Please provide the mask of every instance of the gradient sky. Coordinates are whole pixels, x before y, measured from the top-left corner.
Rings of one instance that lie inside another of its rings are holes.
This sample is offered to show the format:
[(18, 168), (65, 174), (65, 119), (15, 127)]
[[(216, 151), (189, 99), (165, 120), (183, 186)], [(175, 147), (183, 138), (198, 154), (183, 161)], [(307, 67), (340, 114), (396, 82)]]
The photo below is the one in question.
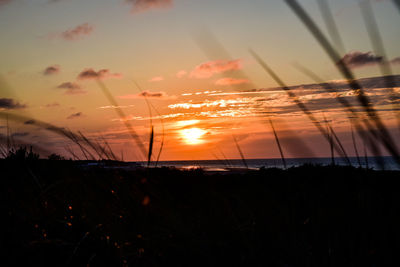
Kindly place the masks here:
[[(222, 158), (222, 152), (229, 158), (239, 158), (232, 136), (236, 136), (247, 158), (280, 157), (265, 116), (260, 115), (262, 110), (272, 110), (278, 133), (284, 141), (284, 149), (287, 156), (299, 157), (310, 156), (296, 148), (293, 132), (311, 146), (315, 156), (329, 156), (329, 146), (303, 114), (297, 109), (282, 90), (277, 89), (267, 93), (236, 94), (244, 90), (278, 87), (249, 54), (248, 49), (253, 48), (274, 69), (289, 86), (314, 83), (292, 66), (295, 61), (312, 70), (325, 80), (339, 82), (342, 78), (331, 61), (284, 1), (243, 0), (156, 0), (150, 1), (98, 0), (0, 0), (0, 66), (1, 84), (0, 99), (13, 99), (13, 103), (3, 104), (2, 111), (21, 114), (76, 131), (81, 131), (92, 139), (104, 137), (118, 155), (122, 151), (126, 160), (143, 160), (121, 121), (93, 78), (97, 75), (108, 88), (147, 147), (149, 136), (149, 114), (145, 100), (132, 81), (137, 82), (161, 115), (165, 126), (165, 146), (161, 160), (208, 159)], [(329, 1), (347, 52), (359, 52), (374, 57), (370, 43), (357, 1), (337, 0)], [(391, 1), (373, 0), (372, 4), (389, 60), (399, 58), (400, 52), (399, 13)], [(333, 107), (334, 97), (318, 90), (310, 92), (299, 86), (295, 91), (306, 103), (313, 104), (311, 100), (326, 99), (332, 102), (324, 102), (314, 112), (318, 118), (328, 117), (352, 155), (348, 120), (338, 105)], [(63, 148), (68, 144), (66, 140), (33, 126), (10, 122), (10, 127), (15, 136), (69, 157)], [(378, 106), (389, 128), (394, 128), (393, 113), (384, 99), (388, 91), (383, 88), (371, 87), (368, 93)], [(379, 68), (372, 62), (353, 68), (358, 78), (380, 76)], [(324, 24), (315, 0), (299, 1), (325, 32)], [(157, 150), (161, 139), (161, 125), (157, 113), (153, 111)], [(227, 52), (223, 54), (203, 33), (213, 34)], [(392, 66), (395, 75), (400, 71), (400, 61), (394, 60)], [(4, 135), (6, 130), (3, 126), (0, 130)]]

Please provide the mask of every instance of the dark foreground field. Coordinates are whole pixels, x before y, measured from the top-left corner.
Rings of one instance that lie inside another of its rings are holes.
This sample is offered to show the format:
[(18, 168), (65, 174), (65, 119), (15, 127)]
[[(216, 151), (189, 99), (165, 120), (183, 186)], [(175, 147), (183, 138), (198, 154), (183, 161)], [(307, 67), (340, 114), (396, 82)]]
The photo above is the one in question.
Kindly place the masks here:
[(400, 222), (397, 216), (400, 212), (400, 195), (397, 181), (400, 177), (398, 172), (378, 172), (348, 167), (329, 167), (305, 166), (284, 171), (275, 169), (225, 174), (206, 174), (201, 171), (182, 171), (167, 169), (134, 170), (110, 169), (98, 167), (83, 168), (71, 161), (36, 160), (20, 162), (13, 160), (1, 160), (1, 250), (3, 255), (0, 260), (0, 266), (396, 266), (400, 256)]

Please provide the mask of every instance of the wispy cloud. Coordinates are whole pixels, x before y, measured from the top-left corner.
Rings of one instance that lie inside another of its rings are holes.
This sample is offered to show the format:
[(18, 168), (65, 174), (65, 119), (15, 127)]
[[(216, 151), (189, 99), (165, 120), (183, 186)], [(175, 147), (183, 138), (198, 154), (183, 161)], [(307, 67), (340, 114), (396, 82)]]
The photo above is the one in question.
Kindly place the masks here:
[(35, 124), (35, 121), (33, 120), (28, 120), (23, 123), (26, 125), (31, 125)]
[(78, 113), (74, 113), (67, 117), (67, 119), (72, 119), (79, 118), (83, 116), (83, 113), (81, 112), (76, 112)]
[(176, 77), (180, 79), (181, 78), (185, 77), (187, 75), (187, 71), (183, 70), (181, 70), (176, 73)]
[(65, 89), (65, 94), (70, 95), (85, 94), (88, 92), (84, 90), (83, 90), (79, 84), (71, 82), (65, 82), (56, 87), (60, 89)]
[(60, 72), (60, 66), (56, 65), (51, 65), (53, 66), (49, 66), (43, 71), (43, 75), (47, 76), (57, 74)]
[(208, 78), (212, 77), (215, 74), (222, 73), (235, 70), (238, 70), (242, 68), (241, 60), (239, 59), (237, 60), (230, 60), (232, 61), (221, 60), (211, 61), (203, 63), (195, 67), (195, 69), (191, 72), (190, 77), (193, 78), (201, 79)]
[(395, 64), (400, 64), (400, 57), (397, 57), (393, 59), (390, 61), (390, 63)]
[(375, 55), (371, 52), (364, 52), (354, 51), (349, 53), (345, 54), (341, 60), (341, 62), (345, 63), (348, 66), (352, 68), (358, 68), (367, 66), (376, 65), (382, 63), (384, 57)]
[(134, 107), (134, 105), (130, 105), (122, 106), (121, 105), (117, 106), (111, 105), (107, 105), (109, 106), (102, 106), (97, 108), (100, 109), (115, 109), (120, 108), (122, 109)]
[(65, 31), (60, 34), (60, 35), (64, 40), (73, 41), (78, 40), (84, 37), (85, 36), (90, 35), (94, 30), (94, 26), (91, 25), (87, 23), (83, 23), (85, 24), (81, 24), (71, 29)]
[(3, 109), (9, 110), (16, 109), (22, 109), (28, 107), (24, 104), (21, 104), (13, 99), (9, 98), (0, 98), (0, 110)]
[[(341, 62), (345, 63), (348, 67), (353, 68), (360, 68), (368, 66), (378, 65), (383, 63), (384, 58), (382, 56), (376, 55), (375, 55), (371, 52), (366, 52), (354, 51), (344, 55), (340, 62)], [(394, 64), (400, 64), (400, 57), (397, 57), (389, 61), (389, 63)]]
[(55, 102), (54, 103), (50, 103), (43, 106), (45, 108), (53, 108), (58, 107), (61, 105), (59, 103)]
[(11, 136), (14, 137), (25, 137), (29, 135), (29, 133), (27, 132), (14, 132), (16, 133), (12, 133)]
[(172, 104), (168, 106), (171, 109), (197, 109), (207, 107), (218, 107), (222, 108), (231, 107), (237, 106), (244, 103), (248, 104), (251, 100), (255, 100), (256, 99), (244, 98), (238, 98), (236, 99), (232, 99), (224, 100), (226, 99), (211, 100), (207, 100), (196, 103), (190, 102)]
[(126, 2), (132, 4), (132, 13), (139, 13), (148, 11), (154, 9), (162, 9), (169, 8), (173, 6), (173, 0), (126, 0)]
[(151, 82), (159, 82), (164, 80), (164, 77), (162, 76), (157, 76), (152, 78), (148, 81)]
[(236, 85), (249, 83), (249, 80), (245, 79), (226, 78), (225, 78), (222, 78), (218, 80), (214, 83), (217, 85), (223, 86)]
[(123, 77), (123, 75), (119, 73), (111, 73), (109, 69), (102, 69), (98, 71), (93, 70), (95, 69), (90, 68), (86, 68), (78, 75), (77, 79), (82, 80), (99, 79), (103, 79), (114, 78), (118, 79)]
[[(303, 116), (295, 102), (286, 94), (282, 88), (271, 88), (247, 92), (247, 91), (242, 92), (245, 94), (260, 94), (253, 97), (243, 97), (241, 93), (211, 94), (207, 94), (215, 98), (195, 102), (192, 98), (186, 101), (168, 105), (168, 109), (179, 111), (180, 117), (197, 118), (250, 117), (263, 117), (266, 113), (270, 116), (278, 115), (281, 116)], [(301, 102), (307, 105), (308, 109), (312, 111), (322, 111), (341, 113), (345, 112), (344, 108), (336, 101), (338, 97), (345, 99), (353, 106), (356, 112), (362, 112), (362, 107), (358, 101), (357, 96), (349, 87), (346, 81), (334, 81), (329, 84), (335, 92), (327, 92), (324, 88), (325, 84), (310, 84), (291, 86), (290, 90), (296, 94)], [(394, 89), (399, 95), (400, 91), (394, 84), (400, 84), (400, 75), (395, 75), (391, 77), (394, 82), (393, 88), (386, 88), (385, 77), (376, 77), (359, 79), (358, 82), (361, 84), (371, 101), (379, 111), (383, 111), (392, 110), (386, 106), (396, 103), (400, 103), (400, 98), (389, 98), (390, 92)]]
[(133, 94), (121, 96), (118, 96), (118, 98), (123, 99), (133, 99), (150, 98), (164, 100), (177, 98), (174, 96), (170, 96), (166, 93), (161, 91), (160, 92), (156, 92), (144, 91), (138, 94)]

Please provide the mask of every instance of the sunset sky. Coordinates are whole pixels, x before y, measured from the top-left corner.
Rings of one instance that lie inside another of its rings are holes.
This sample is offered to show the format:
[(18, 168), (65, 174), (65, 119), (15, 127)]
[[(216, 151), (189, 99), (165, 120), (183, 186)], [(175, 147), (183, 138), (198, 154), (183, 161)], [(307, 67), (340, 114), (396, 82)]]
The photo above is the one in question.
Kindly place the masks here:
[[(234, 135), (247, 158), (274, 158), (280, 156), (267, 118), (273, 120), (287, 157), (329, 156), (329, 145), (295, 104), (250, 55), (249, 47), (256, 51), (321, 121), (326, 117), (341, 138), (349, 154), (353, 155), (349, 124), (345, 112), (335, 100), (336, 94), (329, 93), (295, 68), (293, 64), (298, 63), (313, 71), (325, 81), (330, 81), (341, 96), (356, 104), (353, 94), (345, 85), (344, 79), (316, 41), (284, 1), (250, 0), (50, 0), (0, 0), (0, 111), (27, 116), (84, 134), (94, 140), (106, 140), (117, 154), (123, 154), (125, 160), (144, 160), (122, 121), (129, 121), (147, 148), (149, 141), (149, 111), (144, 97), (156, 108), (152, 112), (155, 135), (155, 151), (159, 148), (162, 135), (161, 118), (165, 128), (165, 146), (160, 160), (180, 160), (230, 158), (240, 158), (233, 140)], [(374, 53), (357, 1), (336, 0), (329, 3), (345, 46), (344, 58), (357, 76), (389, 129), (395, 131), (396, 126), (391, 102), (388, 97), (390, 90), (384, 86), (378, 66), (382, 59)], [(393, 72), (400, 74), (400, 14), (391, 0), (373, 0), (372, 6)], [(29, 123), (9, 122), (10, 131), (15, 139), (38, 145), (68, 157), (65, 147), (70, 145), (68, 140)], [(301, 0), (300, 2), (326, 34), (326, 28), (315, 0)], [(126, 117), (120, 118), (97, 83), (97, 78), (106, 85)], [(303, 151), (297, 142), (300, 137), (313, 151)], [(6, 122), (3, 118), (0, 122), (0, 135), (7, 135)], [(400, 75), (396, 79), (400, 84)], [(397, 86), (394, 91), (400, 93)]]

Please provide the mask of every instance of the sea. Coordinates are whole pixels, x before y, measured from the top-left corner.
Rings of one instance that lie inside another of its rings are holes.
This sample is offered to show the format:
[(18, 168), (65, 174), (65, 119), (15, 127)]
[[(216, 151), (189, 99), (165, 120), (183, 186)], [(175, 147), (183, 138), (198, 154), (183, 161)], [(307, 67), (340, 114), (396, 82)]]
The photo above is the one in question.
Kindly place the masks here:
[[(202, 169), (206, 171), (231, 171), (237, 169), (242, 169), (247, 168), (256, 170), (262, 168), (285, 168), (282, 159), (276, 158), (271, 159), (246, 159), (245, 162), (241, 159), (207, 160), (196, 160), (174, 161), (159, 161), (157, 167), (174, 167), (180, 169)], [(368, 168), (376, 170), (400, 170), (400, 165), (396, 163), (395, 159), (391, 157), (365, 157), (358, 159), (355, 157), (350, 157), (349, 160), (351, 165), (355, 167)], [(286, 158), (286, 168), (295, 167), (307, 164), (319, 165), (326, 166), (332, 164), (332, 158)], [(334, 158), (334, 164), (342, 166), (346, 166), (350, 163), (344, 158)]]

